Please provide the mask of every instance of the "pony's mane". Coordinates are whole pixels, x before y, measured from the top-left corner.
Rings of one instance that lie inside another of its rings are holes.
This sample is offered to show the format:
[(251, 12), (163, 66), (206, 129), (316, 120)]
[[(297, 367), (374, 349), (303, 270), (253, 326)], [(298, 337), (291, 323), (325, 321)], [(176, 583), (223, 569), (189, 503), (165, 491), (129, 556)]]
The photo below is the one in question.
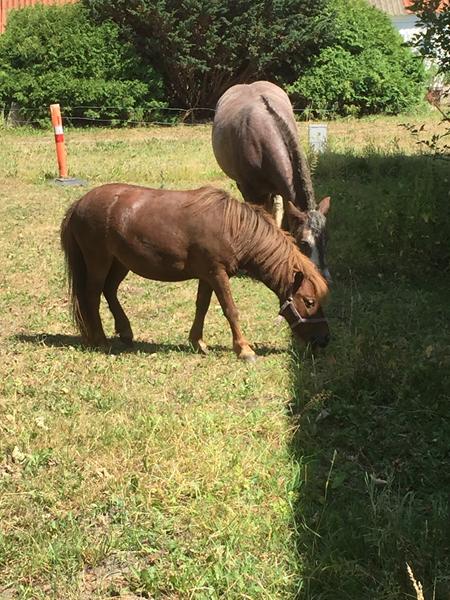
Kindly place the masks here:
[(278, 129), (291, 156), (293, 167), (294, 186), (295, 192), (301, 197), (297, 197), (298, 207), (303, 211), (310, 211), (315, 209), (315, 205), (314, 192), (312, 182), (307, 176), (309, 172), (309, 168), (305, 158), (301, 153), (299, 149), (297, 140), (293, 135), (288, 125), (285, 121), (276, 111), (270, 103), (266, 95), (261, 95), (261, 99), (264, 104), (266, 109), (272, 117), (277, 125)]
[(327, 295), (328, 289), (326, 282), (312, 261), (300, 252), (291, 235), (279, 228), (272, 217), (261, 207), (238, 201), (225, 191), (208, 186), (200, 189), (198, 194), (194, 199), (190, 199), (185, 205), (191, 207), (199, 212), (203, 212), (213, 207), (219, 207), (223, 221), (222, 229), (223, 233), (229, 240), (234, 251), (237, 264), (242, 267), (256, 258), (260, 269), (269, 274), (271, 279), (279, 291), (287, 291), (293, 280), (293, 274), (301, 271), (314, 287), (319, 301)]

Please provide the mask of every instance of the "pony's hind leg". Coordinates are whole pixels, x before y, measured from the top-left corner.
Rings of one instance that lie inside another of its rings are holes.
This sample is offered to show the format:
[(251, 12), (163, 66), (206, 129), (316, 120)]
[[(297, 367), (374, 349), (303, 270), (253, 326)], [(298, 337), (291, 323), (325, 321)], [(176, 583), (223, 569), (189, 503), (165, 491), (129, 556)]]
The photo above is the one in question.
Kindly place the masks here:
[(86, 267), (86, 277), (83, 296), (83, 301), (80, 305), (80, 311), (85, 331), (86, 343), (91, 346), (106, 346), (107, 342), (101, 320), (99, 311), (100, 305), (100, 299), (104, 284), (107, 275), (111, 264), (111, 258), (92, 253), (84, 256)]
[(124, 344), (131, 346), (133, 341), (133, 334), (129, 320), (124, 311), (117, 297), (117, 291), (120, 284), (130, 271), (115, 258), (113, 261), (104, 283), (103, 289), (103, 293), (114, 318), (115, 326), (115, 330)]
[(203, 340), (203, 330), (205, 317), (209, 307), (213, 289), (206, 281), (199, 280), (196, 302), (196, 310), (194, 319), (189, 336), (189, 340), (195, 350), (203, 354), (207, 354), (208, 350), (206, 344)]

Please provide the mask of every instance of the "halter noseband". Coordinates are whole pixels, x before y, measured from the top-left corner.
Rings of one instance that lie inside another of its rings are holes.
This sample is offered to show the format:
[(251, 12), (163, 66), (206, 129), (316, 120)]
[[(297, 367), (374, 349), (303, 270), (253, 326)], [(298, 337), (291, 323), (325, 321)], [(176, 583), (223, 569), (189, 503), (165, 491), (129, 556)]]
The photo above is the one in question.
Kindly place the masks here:
[(295, 307), (293, 303), (293, 297), (288, 297), (286, 301), (282, 304), (280, 309), (279, 314), (285, 318), (289, 325), (292, 330), (296, 327), (301, 324), (307, 324), (327, 322), (327, 319), (324, 317), (302, 317)]

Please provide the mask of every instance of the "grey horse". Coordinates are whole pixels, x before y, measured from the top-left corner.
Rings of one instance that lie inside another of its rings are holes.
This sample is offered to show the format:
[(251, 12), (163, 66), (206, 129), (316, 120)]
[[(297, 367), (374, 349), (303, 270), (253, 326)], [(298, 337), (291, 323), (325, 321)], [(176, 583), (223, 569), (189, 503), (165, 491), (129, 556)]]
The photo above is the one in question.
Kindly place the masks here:
[(286, 93), (279, 87), (269, 81), (258, 81), (250, 84), (240, 84), (232, 86), (222, 95), (217, 104), (212, 132), (212, 142), (214, 154), (221, 169), (235, 181), (245, 201), (264, 206), (272, 214), (279, 225), (291, 232), (302, 252), (311, 258), (329, 281), (330, 276), (326, 261), (326, 218), (330, 205), (330, 197), (326, 197), (316, 206), (310, 170), (305, 156), (298, 144), (298, 133), (291, 103)]

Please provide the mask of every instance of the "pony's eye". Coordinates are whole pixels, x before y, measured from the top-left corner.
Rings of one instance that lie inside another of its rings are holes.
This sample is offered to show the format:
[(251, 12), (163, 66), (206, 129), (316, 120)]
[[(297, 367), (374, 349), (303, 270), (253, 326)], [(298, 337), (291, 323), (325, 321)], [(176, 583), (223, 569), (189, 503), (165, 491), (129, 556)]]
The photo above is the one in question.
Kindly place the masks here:
[(304, 301), (306, 307), (308, 308), (312, 308), (314, 306), (315, 302), (315, 300), (310, 298), (305, 298)]

